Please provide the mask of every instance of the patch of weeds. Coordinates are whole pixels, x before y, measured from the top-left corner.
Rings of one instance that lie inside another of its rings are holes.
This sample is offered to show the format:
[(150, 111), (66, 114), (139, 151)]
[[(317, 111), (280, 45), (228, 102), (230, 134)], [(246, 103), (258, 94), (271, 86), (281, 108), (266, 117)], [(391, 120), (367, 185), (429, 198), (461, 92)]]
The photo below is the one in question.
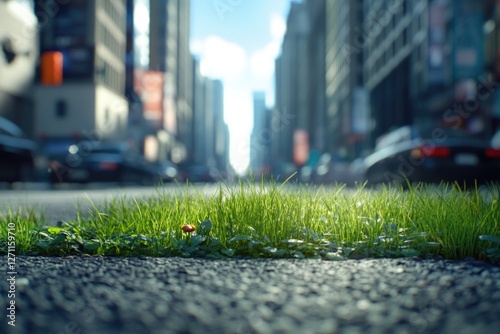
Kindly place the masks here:
[(94, 232), (88, 230), (81, 226), (74, 224), (64, 222), (61, 226), (55, 226), (43, 227), (38, 230), (31, 230), (30, 232), (37, 236), (37, 240), (32, 249), (32, 254), (55, 255), (80, 254), (94, 254), (100, 246), (100, 240), (94, 237)]
[(202, 221), (195, 230), (187, 232), (183, 230), (186, 234), (185, 238), (180, 237), (172, 239), (172, 255), (178, 255), (186, 257), (196, 257), (219, 258), (231, 256), (234, 254), (231, 250), (224, 247), (218, 237), (211, 235), (212, 223), (208, 218), (207, 220)]
[(220, 185), (216, 193), (208, 196), (198, 191), (192, 192), (187, 184), (185, 192), (174, 194), (160, 191), (150, 198), (114, 199), (99, 208), (95, 205), (89, 221), (80, 217), (76, 222), (62, 223), (58, 226), (42, 226), (34, 211), (12, 212), (0, 217), (0, 254), (6, 254), (8, 237), (6, 226), (15, 225), (17, 254), (34, 254), (55, 255), (80, 254), (123, 256), (173, 256), (218, 258), (223, 257), (280, 258), (319, 258), (327, 260), (341, 260), (349, 258), (384, 257), (428, 257), (439, 255), (449, 259), (463, 259), (470, 256), (496, 263), (500, 262), (500, 206), (497, 201), (500, 191), (496, 188), (485, 194), (483, 190), (475, 189), (465, 190), (451, 186), (428, 187), (421, 185), (405, 190), (392, 188), (345, 190), (341, 187), (330, 189), (271, 183), (242, 183), (236, 186)]
[(482, 235), (478, 238), (483, 241), (488, 241), (492, 243), (496, 244), (496, 247), (488, 247), (485, 251), (487, 257), (494, 263), (500, 263), (500, 239), (496, 237), (489, 235)]
[(425, 256), (434, 253), (438, 253), (440, 245), (439, 243), (427, 240), (427, 232), (422, 232), (412, 231), (408, 228), (398, 228), (396, 224), (384, 224), (385, 231), (374, 238), (365, 235), (366, 240), (360, 241), (354, 244), (352, 252), (357, 255), (365, 257), (388, 257), (392, 258), (401, 257), (410, 257)]

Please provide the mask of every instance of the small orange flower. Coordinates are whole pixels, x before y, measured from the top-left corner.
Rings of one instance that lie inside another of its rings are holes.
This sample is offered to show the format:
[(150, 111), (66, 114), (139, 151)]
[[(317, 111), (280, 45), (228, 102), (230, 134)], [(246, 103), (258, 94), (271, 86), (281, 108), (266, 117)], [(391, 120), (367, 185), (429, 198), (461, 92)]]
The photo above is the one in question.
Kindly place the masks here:
[(185, 225), (181, 227), (183, 228), (181, 228), (184, 232), (189, 233), (193, 232), (196, 229), (194, 225), (188, 224)]

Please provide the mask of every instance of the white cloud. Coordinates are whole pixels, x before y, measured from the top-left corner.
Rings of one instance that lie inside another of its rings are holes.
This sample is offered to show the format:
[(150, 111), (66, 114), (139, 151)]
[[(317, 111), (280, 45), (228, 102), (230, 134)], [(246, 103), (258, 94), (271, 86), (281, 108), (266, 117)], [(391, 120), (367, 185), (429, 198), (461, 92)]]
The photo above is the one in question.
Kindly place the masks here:
[(224, 118), (230, 129), (231, 142), (230, 149), (230, 157), (231, 163), (238, 172), (242, 172), (249, 164), (249, 143), (253, 122), (253, 110), (252, 91), (261, 90), (265, 91), (268, 104), (272, 104), (274, 100), (274, 74), (275, 60), (279, 55), (283, 36), (286, 30), (286, 23), (283, 17), (276, 13), (269, 16), (269, 31), (272, 39), (261, 48), (255, 51), (250, 56), (240, 45), (228, 41), (218, 36), (210, 36), (202, 40), (192, 40), (191, 45), (191, 52), (199, 57), (202, 75), (213, 78), (221, 79), (224, 83)]
[(286, 22), (284, 18), (280, 15), (275, 13), (272, 13), (270, 19), (270, 30), (273, 40), (276, 40), (281, 41), (286, 31)]
[(272, 78), (274, 70), (275, 60), (279, 52), (279, 44), (272, 42), (264, 47), (252, 53), (250, 62), (251, 66), (252, 75), (257, 81), (259, 85), (263, 83), (268, 83)]
[(200, 57), (200, 70), (204, 76), (220, 79), (226, 82), (235, 80), (239, 76), (245, 72), (247, 65), (247, 57), (246, 52), (240, 45), (225, 40), (218, 36), (210, 36), (203, 40), (196, 40), (191, 43), (191, 50)]
[(250, 59), (251, 76), (254, 83), (254, 89), (262, 90), (266, 91), (267, 101), (274, 101), (273, 93), (275, 60), (279, 55), (283, 37), (286, 30), (286, 23), (283, 17), (278, 14), (271, 14), (269, 21), (269, 29), (272, 39), (267, 45), (251, 54)]

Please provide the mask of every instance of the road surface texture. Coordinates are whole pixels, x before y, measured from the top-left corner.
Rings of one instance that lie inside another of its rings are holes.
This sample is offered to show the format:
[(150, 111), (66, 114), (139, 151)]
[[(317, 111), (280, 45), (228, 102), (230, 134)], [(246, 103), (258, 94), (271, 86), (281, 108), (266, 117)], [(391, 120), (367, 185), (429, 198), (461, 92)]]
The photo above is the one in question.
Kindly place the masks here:
[[(15, 212), (20, 208), (24, 210), (31, 209), (38, 213), (39, 217), (43, 215), (43, 223), (50, 225), (54, 225), (59, 221), (63, 221), (76, 220), (78, 211), (84, 217), (89, 217), (94, 206), (100, 207), (107, 201), (117, 198), (139, 199), (158, 195), (158, 193), (164, 193), (175, 195), (183, 195), (187, 188), (183, 185), (170, 184), (158, 187), (120, 187), (105, 185), (92, 184), (85, 187), (67, 185), (56, 190), (29, 188), (25, 189), (5, 190), (0, 190), (0, 214), (11, 210)], [(204, 184), (193, 184), (188, 190), (194, 192), (198, 191), (208, 196), (214, 193), (217, 189), (216, 185)]]
[[(387, 333), (500, 333), (500, 267), (476, 261), (459, 261), (404, 259), (379, 259), (349, 260), (340, 262), (316, 260), (263, 260), (241, 259), (219, 260), (172, 258), (54, 257), (16, 257), (15, 298), (8, 297), (10, 286), (6, 256), (0, 258), (6, 269), (1, 284), (0, 297), (3, 313), (0, 333), (81, 334), (118, 333)], [(7, 307), (15, 300), (15, 327), (10, 326)]]

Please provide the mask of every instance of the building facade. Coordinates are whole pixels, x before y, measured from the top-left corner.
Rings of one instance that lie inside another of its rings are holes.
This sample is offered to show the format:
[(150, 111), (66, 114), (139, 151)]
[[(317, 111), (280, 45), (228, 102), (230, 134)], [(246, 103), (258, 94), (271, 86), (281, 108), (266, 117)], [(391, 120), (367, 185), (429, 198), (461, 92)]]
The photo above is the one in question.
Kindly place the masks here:
[(150, 41), (149, 46), (150, 70), (157, 71), (164, 73), (163, 103), (163, 121), (160, 138), (165, 138), (167, 142), (161, 150), (167, 153), (165, 157), (179, 163), (187, 159), (189, 150), (192, 150), (192, 137), (189, 130), (193, 115), (192, 107), (193, 103), (192, 86), (192, 61), (189, 49), (190, 19), (190, 0), (169, 0), (167, 1), (150, 1), (150, 8), (149, 35)]
[(229, 170), (229, 162), (228, 158), (229, 150), (229, 131), (224, 119), (224, 90), (222, 81), (218, 80), (213, 80), (213, 88), (214, 130), (213, 134), (214, 138), (213, 146), (214, 162), (212, 165), (219, 171), (225, 172)]
[(320, 0), (318, 1), (309, 1), (306, 3), (308, 15), (310, 18), (310, 33), (307, 46), (309, 62), (309, 75), (307, 87), (309, 90), (308, 108), (309, 124), (309, 137), (311, 156), (310, 164), (315, 164), (314, 154), (325, 151), (329, 139), (326, 135), (325, 127), (326, 117), (326, 78), (325, 74), (326, 68), (326, 0)]
[(193, 96), (192, 119), (189, 126), (191, 138), (192, 148), (188, 153), (188, 157), (187, 161), (191, 164), (208, 166), (223, 172), (227, 171), (229, 167), (229, 131), (224, 119), (224, 98), (223, 83), (219, 80), (215, 80), (202, 76), (198, 59), (193, 56), (192, 86)]
[(271, 110), (267, 108), (265, 98), (265, 92), (253, 92), (253, 127), (250, 139), (250, 169), (253, 174), (257, 176), (266, 172), (270, 168), (271, 160), (271, 138), (272, 134), (271, 127)]
[(427, 39), (425, 26), (427, 10), (426, 0), (422, 1), (364, 1), (363, 37), (364, 45), (364, 78), (365, 86), (369, 93), (371, 110), (370, 119), (371, 130), (368, 146), (373, 147), (380, 136), (396, 127), (413, 123), (417, 107), (412, 102), (411, 96), (418, 96), (416, 84), (422, 80), (420, 76), (425, 72), (424, 63), (427, 50), (424, 46)]
[[(128, 104), (124, 94), (125, 90), (126, 7), (126, 0), (96, 1), (75, 0), (64, 4), (53, 3), (53, 6), (47, 6), (42, 2), (35, 2), (35, 12), (38, 18), (40, 27), (40, 54), (56, 52), (62, 56), (62, 79), (60, 83), (52, 84), (43, 82), (38, 78), (34, 91), (35, 113), (34, 131), (36, 136), (43, 139), (64, 138), (101, 140), (110, 139), (124, 139), (126, 135)], [(45, 62), (39, 65), (39, 73), (47, 70)]]
[(362, 115), (353, 115), (352, 111), (356, 102), (355, 89), (361, 90), (363, 82), (362, 71), (363, 49), (352, 44), (356, 38), (356, 30), (360, 28), (362, 23), (362, 0), (357, 0), (351, 1), (326, 1), (326, 61), (325, 69), (326, 91), (326, 131), (328, 135), (326, 147), (326, 152), (345, 158), (354, 157), (360, 150), (360, 143), (364, 138), (364, 134), (358, 123), (364, 122)]
[(291, 4), (281, 52), (275, 63), (276, 104), (271, 123), (274, 127), (272, 145), (273, 160), (282, 163), (292, 162), (296, 168), (303, 164), (303, 159), (297, 159), (297, 146), (309, 148), (309, 164), (318, 153), (329, 153), (348, 161), (366, 154), (374, 147), (378, 139), (390, 130), (403, 125), (414, 124), (424, 127), (452, 127), (488, 139), (500, 128), (500, 94), (496, 88), (500, 72), (498, 64), (500, 45), (497, 37), (500, 30), (500, 2), (492, 0), (385, 0), (321, 1), (310, 0)]
[(477, 1), (471, 0), (364, 1), (364, 22), (369, 31), (365, 33), (368, 37), (364, 67), (365, 86), (370, 91), (372, 127), (370, 145), (374, 145), (378, 137), (398, 126), (409, 124), (416, 124), (425, 127), (449, 127), (462, 130), (470, 134), (488, 139), (495, 130), (495, 115), (499, 115), (498, 108), (495, 104), (495, 54), (499, 42), (494, 38), (496, 29), (498, 2), (486, 0)]
[(308, 150), (310, 131), (309, 102), (308, 75), (309, 71), (308, 42), (310, 27), (310, 19), (307, 13), (305, 3), (292, 2), (287, 20), (287, 30), (284, 36), (280, 55), (275, 64), (276, 79), (275, 83), (276, 99), (271, 122), (272, 138), (272, 151), (273, 169), (278, 170), (284, 166), (293, 164), (299, 166), (306, 164), (308, 157)]

